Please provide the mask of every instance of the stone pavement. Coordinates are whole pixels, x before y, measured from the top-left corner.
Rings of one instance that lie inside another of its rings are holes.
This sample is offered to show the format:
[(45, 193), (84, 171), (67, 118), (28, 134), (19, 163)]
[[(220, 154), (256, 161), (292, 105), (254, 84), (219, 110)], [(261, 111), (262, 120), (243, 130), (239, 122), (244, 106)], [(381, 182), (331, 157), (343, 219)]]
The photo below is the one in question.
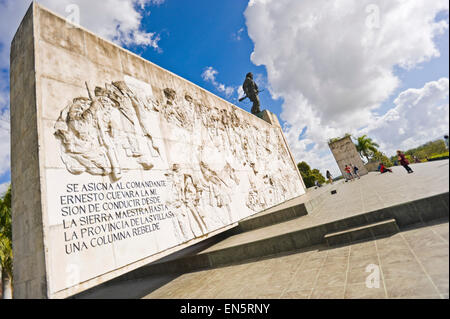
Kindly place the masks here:
[[(330, 248), (324, 244), (233, 263), (225, 266), (182, 274), (156, 274), (120, 282), (83, 294), (82, 298), (363, 298), (448, 298), (449, 266), (448, 245), (449, 229), (448, 216), (444, 219), (403, 227), (398, 234)], [(303, 202), (308, 208), (308, 215), (272, 225), (239, 233), (222, 240), (206, 249), (202, 249), (198, 254), (213, 253), (223, 251), (234, 252), (238, 246), (271, 238), (291, 232), (301, 230), (365, 213), (448, 192), (449, 188), (449, 160), (412, 165), (415, 174), (407, 174), (403, 167), (393, 167), (394, 174), (370, 173), (358, 180), (345, 183), (341, 182), (310, 190), (304, 195), (249, 218), (255, 218)], [(365, 271), (370, 264), (379, 267), (379, 288), (368, 288), (365, 282), (371, 273)], [(338, 194), (330, 195), (331, 189), (336, 189)]]
[[(231, 266), (185, 274), (145, 296), (144, 298), (201, 298), (217, 298), (222, 299), (245, 298), (292, 298), (296, 299), (337, 298), (449, 298), (449, 229), (448, 220), (405, 231), (389, 237), (330, 249), (325, 246), (318, 246), (306, 250), (288, 254), (284, 254)], [(366, 272), (366, 267), (371, 264), (379, 266), (379, 288), (367, 288), (366, 281), (371, 272)]]

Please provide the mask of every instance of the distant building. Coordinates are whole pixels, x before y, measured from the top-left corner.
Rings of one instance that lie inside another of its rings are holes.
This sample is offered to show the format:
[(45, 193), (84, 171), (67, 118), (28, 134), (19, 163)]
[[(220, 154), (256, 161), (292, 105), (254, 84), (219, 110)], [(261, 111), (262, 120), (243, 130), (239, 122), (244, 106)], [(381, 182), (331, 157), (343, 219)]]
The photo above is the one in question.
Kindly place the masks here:
[(346, 136), (339, 140), (335, 140), (329, 144), (330, 149), (334, 157), (343, 176), (346, 176), (345, 171), (345, 165), (352, 165), (352, 169), (356, 165), (359, 169), (359, 175), (366, 175), (368, 172), (350, 136)]

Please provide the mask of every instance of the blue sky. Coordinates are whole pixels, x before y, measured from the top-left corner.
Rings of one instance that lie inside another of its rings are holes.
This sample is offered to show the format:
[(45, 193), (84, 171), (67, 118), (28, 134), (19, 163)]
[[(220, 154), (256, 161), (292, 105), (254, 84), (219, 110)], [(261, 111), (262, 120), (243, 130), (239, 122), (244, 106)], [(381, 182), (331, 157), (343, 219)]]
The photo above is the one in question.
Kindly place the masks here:
[[(267, 85), (267, 73), (264, 65), (257, 66), (251, 61), (250, 56), (254, 49), (254, 44), (248, 35), (244, 13), (249, 1), (216, 1), (198, 0), (194, 4), (184, 1), (167, 1), (151, 10), (143, 22), (143, 29), (156, 30), (162, 35), (159, 42), (160, 50), (132, 46), (128, 48), (138, 53), (147, 59), (209, 90), (250, 112), (251, 104), (248, 100), (239, 103), (237, 92), (231, 96), (218, 91), (213, 84), (204, 81), (199, 71), (208, 66), (213, 66), (217, 73), (216, 80), (228, 86), (239, 87), (247, 71), (259, 75), (260, 84)], [(421, 88), (426, 83), (444, 77), (448, 78), (449, 62), (448, 28), (446, 32), (433, 38), (441, 55), (407, 70), (394, 65), (394, 73), (401, 81), (399, 87), (373, 112), (378, 115), (384, 115), (392, 106), (394, 100), (400, 92), (409, 88)], [(282, 111), (283, 98), (274, 99), (266, 87), (264, 92), (260, 93), (261, 105), (278, 115), (279, 119)], [(448, 20), (448, 12), (442, 11), (436, 16), (435, 21)], [(307, 130), (306, 125), (299, 132), (299, 140), (303, 139)], [(310, 142), (306, 148), (307, 153), (315, 144)], [(283, 126), (286, 122), (280, 119)], [(327, 154), (327, 149), (321, 153)]]
[[(228, 86), (239, 87), (243, 82), (247, 72), (252, 72), (256, 75), (259, 74), (264, 82), (267, 76), (264, 66), (256, 66), (250, 60), (250, 55), (253, 50), (253, 43), (248, 36), (243, 13), (247, 6), (247, 1), (234, 0), (230, 1), (218, 1), (196, 0), (195, 3), (187, 1), (167, 1), (156, 7), (152, 8), (151, 13), (145, 19), (143, 23), (143, 29), (154, 30), (160, 33), (161, 39), (159, 43), (161, 50), (133, 46), (129, 48), (139, 53), (145, 58), (193, 82), (243, 108), (250, 112), (251, 103), (247, 100), (242, 103), (237, 102), (237, 93), (229, 97), (216, 90), (212, 84), (204, 81), (201, 76), (205, 68), (211, 66), (218, 72), (215, 80)], [(272, 100), (267, 90), (260, 94), (261, 103), (275, 113), (280, 114), (282, 100)]]
[[(262, 108), (270, 110), (278, 116), (297, 162), (304, 160), (324, 173), (327, 168), (337, 175), (339, 171), (325, 142), (329, 139), (349, 132), (355, 136), (367, 134), (379, 142), (382, 151), (389, 155), (397, 148), (409, 148), (442, 136), (448, 132), (448, 88), (449, 57), (448, 2), (439, 0), (431, 2), (420, 0), (408, 2), (359, 1), (333, 2), (323, 0), (231, 0), (227, 1), (141, 0), (41, 0), (40, 3), (66, 17), (66, 6), (75, 3), (80, 7), (80, 24), (180, 76), (249, 111), (252, 104), (248, 101), (238, 103), (239, 89), (247, 72), (253, 72), (263, 92), (260, 96)], [(0, 192), (10, 180), (9, 122), (9, 44), (31, 0), (0, 0), (0, 148)], [(370, 26), (367, 21), (374, 17), (368, 7), (374, 3), (379, 10), (376, 27)]]
[[(409, 88), (418, 88), (423, 87), (425, 83), (432, 81), (438, 78), (449, 76), (449, 35), (448, 30), (443, 34), (435, 37), (435, 43), (441, 55), (425, 63), (419, 64), (415, 68), (408, 70), (399, 67), (395, 67), (395, 74), (400, 78), (402, 82), (398, 89), (394, 93), (391, 98), (384, 103), (376, 113), (384, 114), (390, 107), (393, 103), (393, 98), (397, 96), (402, 91)], [(446, 14), (439, 14), (436, 18), (437, 21), (448, 19), (448, 13)]]

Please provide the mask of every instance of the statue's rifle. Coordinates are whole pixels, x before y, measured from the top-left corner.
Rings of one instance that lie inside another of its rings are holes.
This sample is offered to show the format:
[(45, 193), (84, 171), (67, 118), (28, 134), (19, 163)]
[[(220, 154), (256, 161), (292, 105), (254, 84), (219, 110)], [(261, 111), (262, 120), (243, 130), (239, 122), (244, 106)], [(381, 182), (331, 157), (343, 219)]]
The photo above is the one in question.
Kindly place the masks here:
[[(240, 101), (238, 102), (241, 102), (245, 100), (245, 99), (249, 97), (246, 95), (238, 100)], [(262, 90), (258, 90), (257, 94), (258, 94), (264, 91), (264, 89)]]

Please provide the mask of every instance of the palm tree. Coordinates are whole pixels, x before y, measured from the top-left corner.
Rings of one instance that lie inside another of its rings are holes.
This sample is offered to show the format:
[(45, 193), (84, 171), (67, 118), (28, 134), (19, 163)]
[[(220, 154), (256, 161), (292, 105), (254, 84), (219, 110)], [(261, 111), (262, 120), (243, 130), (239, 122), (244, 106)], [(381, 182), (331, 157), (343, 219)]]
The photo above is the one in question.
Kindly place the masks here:
[(369, 156), (373, 155), (374, 154), (379, 150), (376, 148), (380, 146), (372, 140), (373, 139), (367, 137), (367, 135), (363, 135), (363, 136), (357, 138), (357, 142), (356, 147), (361, 157), (365, 157), (369, 163), (370, 159)]
[(0, 261), (2, 288), (3, 299), (8, 299), (12, 298), (12, 257), (13, 259), (12, 250), (12, 238), (11, 215), (11, 185), (8, 190), (5, 194), (3, 198), (0, 198)]

